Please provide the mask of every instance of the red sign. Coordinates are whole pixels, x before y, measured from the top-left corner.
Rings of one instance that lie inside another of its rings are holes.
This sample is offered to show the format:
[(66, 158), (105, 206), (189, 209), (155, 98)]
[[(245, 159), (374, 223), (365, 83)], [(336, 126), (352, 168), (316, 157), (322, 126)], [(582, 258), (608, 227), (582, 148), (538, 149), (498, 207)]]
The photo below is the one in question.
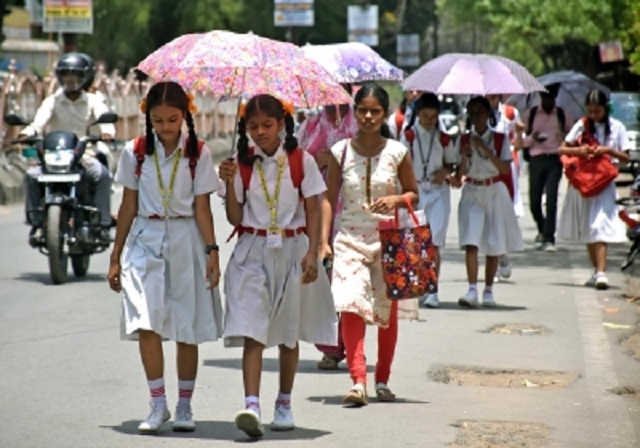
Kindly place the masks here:
[(622, 45), (620, 40), (615, 40), (613, 41), (603, 42), (599, 44), (600, 59), (602, 63), (608, 63), (620, 61), (624, 60)]

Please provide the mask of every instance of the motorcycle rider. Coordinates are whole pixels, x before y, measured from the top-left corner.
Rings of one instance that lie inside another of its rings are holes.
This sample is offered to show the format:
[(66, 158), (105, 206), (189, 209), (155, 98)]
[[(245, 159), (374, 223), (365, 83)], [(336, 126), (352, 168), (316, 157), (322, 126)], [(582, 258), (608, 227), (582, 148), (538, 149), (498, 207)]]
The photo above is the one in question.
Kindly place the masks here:
[[(95, 94), (84, 91), (92, 84), (95, 71), (93, 60), (87, 55), (79, 53), (68, 53), (61, 56), (56, 66), (55, 72), (60, 88), (45, 99), (39, 108), (32, 123), (21, 131), (20, 136), (24, 139), (41, 133), (48, 124), (51, 131), (63, 131), (72, 132), (79, 137), (85, 135), (87, 127), (97, 119), (101, 114), (109, 112), (107, 105)], [(99, 210), (101, 227), (100, 238), (105, 242), (110, 242), (110, 229), (112, 221), (110, 206), (111, 180), (109, 169), (87, 150), (81, 161), (83, 166), (82, 179), (92, 186), (94, 206)], [(37, 245), (41, 237), (43, 221), (43, 210), (40, 205), (43, 193), (37, 179), (41, 172), (41, 166), (33, 166), (25, 173), (25, 184), (26, 194), (25, 207), (27, 222), (32, 226), (28, 242), (33, 246)], [(114, 140), (115, 128), (114, 124), (100, 124), (101, 138), (106, 141)], [(97, 151), (105, 151), (106, 144)]]

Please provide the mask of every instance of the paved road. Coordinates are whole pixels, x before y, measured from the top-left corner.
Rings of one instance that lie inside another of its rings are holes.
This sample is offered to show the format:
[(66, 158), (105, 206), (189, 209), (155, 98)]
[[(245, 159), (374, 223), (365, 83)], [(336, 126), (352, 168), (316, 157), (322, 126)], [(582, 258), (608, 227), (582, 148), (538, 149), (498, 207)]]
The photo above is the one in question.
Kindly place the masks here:
[[(439, 447), (455, 441), (457, 428), (451, 425), (460, 419), (541, 423), (551, 428), (551, 447), (640, 447), (640, 404), (608, 393), (609, 387), (640, 385), (640, 365), (622, 352), (618, 342), (623, 330), (604, 329), (603, 320), (623, 325), (636, 325), (635, 309), (619, 297), (624, 281), (619, 274), (610, 275), (615, 288), (603, 294), (577, 286), (590, 274), (581, 249), (563, 246), (557, 254), (547, 255), (529, 250), (513, 257), (516, 268), (511, 282), (496, 286), (497, 309), (470, 311), (458, 308), (454, 301), (466, 288), (462, 253), (455, 248), (456, 230), (453, 216), (441, 287), (442, 309), (421, 311), (421, 321), (401, 323), (398, 348), (391, 386), (401, 399), (396, 404), (373, 404), (360, 410), (341, 408), (340, 398), (350, 385), (345, 369), (335, 373), (320, 373), (314, 368), (318, 356), (313, 347), (304, 346), (294, 397), (297, 430), (289, 433), (269, 433), (262, 443), (269, 446), (314, 447)], [(147, 414), (147, 392), (136, 346), (118, 340), (119, 297), (109, 291), (105, 279), (108, 255), (94, 257), (88, 278), (57, 287), (49, 283), (46, 259), (27, 247), (20, 206), (0, 207), (0, 422), (0, 448), (142, 447), (227, 446), (247, 440), (232, 426), (233, 415), (243, 406), (239, 349), (224, 349), (220, 343), (205, 344), (201, 350), (201, 369), (193, 405), (199, 429), (193, 434), (179, 435), (167, 432), (155, 438), (136, 435), (137, 422)], [(436, 383), (429, 378), (428, 371), (443, 364), (508, 369), (534, 369), (578, 373), (579, 379), (567, 389), (475, 387)], [(263, 381), (263, 407), (266, 422), (271, 418), (270, 405), (277, 391), (276, 351), (268, 350)], [(518, 336), (481, 332), (498, 323), (533, 323), (546, 325), (552, 332), (544, 336)], [(176, 403), (174, 346), (166, 343), (167, 385), (170, 403)], [(220, 242), (230, 233), (218, 198), (213, 200)], [(528, 243), (535, 233), (529, 216), (520, 222)], [(369, 331), (367, 351), (372, 365), (375, 359), (375, 332)], [(620, 263), (623, 247), (613, 254), (612, 271)], [(232, 244), (222, 245), (222, 260), (228, 259)], [(604, 306), (618, 308), (619, 314), (604, 314)]]

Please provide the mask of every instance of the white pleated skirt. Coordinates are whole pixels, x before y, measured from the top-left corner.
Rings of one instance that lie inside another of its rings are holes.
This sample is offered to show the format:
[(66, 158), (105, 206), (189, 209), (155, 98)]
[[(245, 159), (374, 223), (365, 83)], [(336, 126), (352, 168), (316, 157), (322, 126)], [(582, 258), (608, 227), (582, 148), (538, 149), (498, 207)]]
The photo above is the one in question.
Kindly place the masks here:
[(583, 197), (573, 186), (569, 185), (562, 207), (558, 229), (558, 238), (565, 240), (585, 244), (598, 242), (609, 243), (623, 243), (627, 241), (625, 225), (618, 217), (619, 206), (615, 203), (617, 196), (614, 183), (612, 183), (596, 196), (588, 198)]
[(301, 262), (308, 249), (308, 238), (305, 234), (283, 239), (283, 248), (273, 249), (267, 247), (266, 238), (245, 233), (239, 238), (225, 273), (225, 293), (226, 309), (224, 339), (227, 347), (243, 346), (245, 338), (251, 338), (268, 347), (283, 345), (293, 349), (299, 341), (327, 345), (337, 345), (337, 318), (328, 278), (319, 260), (319, 276), (313, 284), (301, 285), (302, 268)]
[(123, 301), (121, 321), (121, 338), (127, 340), (137, 340), (137, 330), (153, 331), (166, 339), (188, 344), (197, 344), (218, 339), (222, 334), (223, 311), (218, 289), (207, 290), (206, 271), (207, 262), (203, 242), (195, 219), (155, 220), (137, 218), (132, 226), (123, 255), (122, 268)]
[(445, 247), (446, 238), (449, 222), (451, 210), (451, 194), (449, 185), (436, 186), (432, 185), (428, 187), (424, 185), (420, 185), (419, 194), (419, 207), (424, 211), (430, 226), (433, 244), (441, 249)]
[(503, 182), (497, 182), (488, 186), (477, 186), (468, 183), (464, 185), (458, 211), (459, 243), (460, 247), (471, 246), (477, 246), (480, 252), (489, 256), (498, 256), (509, 253), (524, 250), (522, 236), (514, 210), (513, 203), (506, 187)]

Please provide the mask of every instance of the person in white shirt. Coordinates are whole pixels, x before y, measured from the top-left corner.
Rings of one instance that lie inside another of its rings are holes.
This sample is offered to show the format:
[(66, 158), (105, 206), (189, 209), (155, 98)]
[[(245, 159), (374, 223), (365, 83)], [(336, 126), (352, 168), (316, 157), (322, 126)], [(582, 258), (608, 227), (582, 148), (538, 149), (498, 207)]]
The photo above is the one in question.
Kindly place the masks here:
[(413, 112), (414, 103), (419, 96), (421, 92), (413, 91), (405, 91), (403, 99), (398, 107), (393, 114), (390, 115), (387, 120), (387, 124), (392, 137), (397, 140), (401, 139), (403, 130), (406, 126)]
[[(414, 109), (401, 140), (410, 150), (415, 176), (419, 184), (419, 207), (424, 210), (431, 229), (432, 240), (436, 250), (436, 270), (439, 279), (440, 273), (441, 249), (444, 249), (451, 208), (450, 189), (451, 176), (458, 159), (453, 139), (439, 128), (439, 115), (441, 104), (437, 96), (432, 93), (423, 93), (414, 104)], [(438, 292), (434, 292), (427, 295), (423, 300), (423, 305), (430, 308), (435, 308), (439, 306)]]
[[(627, 241), (624, 223), (619, 219), (615, 183), (612, 181), (594, 196), (584, 197), (573, 184), (569, 183), (562, 208), (558, 230), (559, 238), (573, 242), (585, 244), (594, 272), (584, 285), (603, 290), (609, 288), (609, 282), (605, 274), (606, 269), (608, 244), (622, 243)], [(586, 97), (587, 116), (576, 122), (558, 151), (561, 156), (576, 156), (586, 158), (599, 157), (602, 162), (625, 163), (629, 161), (630, 144), (626, 136), (626, 127), (620, 122), (609, 115), (609, 101), (606, 94), (599, 90), (592, 90)]]
[[(44, 132), (48, 126), (49, 131), (65, 131), (72, 132), (79, 137), (85, 135), (88, 126), (95, 121), (101, 114), (109, 112), (108, 106), (94, 94), (85, 92), (84, 89), (93, 77), (94, 65), (88, 56), (77, 53), (67, 53), (60, 58), (56, 67), (56, 76), (60, 87), (56, 92), (45, 99), (39, 108), (32, 123), (20, 132), (22, 137), (27, 138)], [(102, 239), (109, 240), (109, 229), (112, 222), (110, 206), (111, 178), (108, 169), (87, 151), (81, 162), (84, 168), (83, 177), (95, 190), (94, 203), (100, 212), (102, 230), (101, 235)], [(40, 206), (42, 195), (41, 187), (37, 179), (41, 172), (41, 166), (34, 166), (27, 170), (25, 177), (26, 198), (25, 203), (27, 222), (31, 224), (30, 243), (35, 246), (40, 238), (43, 216), (43, 212)], [(111, 124), (100, 125), (103, 140), (112, 140), (115, 134), (115, 127)]]
[[(516, 136), (517, 125), (522, 123), (517, 109), (510, 105), (501, 103), (501, 95), (485, 95), (491, 106), (497, 124), (491, 130), (504, 134), (510, 143), (509, 148), (511, 153), (512, 159), (510, 163), (512, 176), (513, 190), (513, 207), (517, 218), (524, 217), (524, 207), (519, 188), (519, 175), (520, 165), (517, 151), (514, 146)], [(505, 279), (510, 279), (512, 272), (509, 257), (505, 254), (500, 257), (499, 269), (498, 267), (496, 280)]]

